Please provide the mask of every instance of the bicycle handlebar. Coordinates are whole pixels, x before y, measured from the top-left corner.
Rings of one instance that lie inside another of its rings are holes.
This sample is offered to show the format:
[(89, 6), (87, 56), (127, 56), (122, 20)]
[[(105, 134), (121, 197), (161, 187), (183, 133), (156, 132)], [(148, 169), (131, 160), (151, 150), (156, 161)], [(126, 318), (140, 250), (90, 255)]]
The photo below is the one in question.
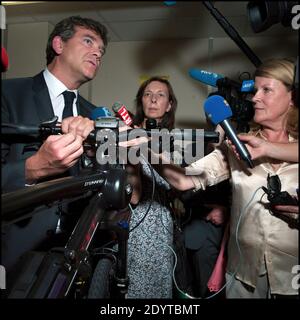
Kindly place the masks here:
[[(62, 194), (64, 198), (70, 198), (79, 195), (88, 195), (92, 191), (93, 197), (89, 206), (82, 214), (71, 235), (63, 251), (63, 256), (58, 254), (56, 269), (52, 270), (53, 262), (52, 258), (56, 257), (55, 252), (48, 254), (43, 262), (43, 269), (53, 273), (52, 277), (55, 281), (49, 285), (45, 275), (41, 274), (30, 292), (31, 296), (41, 297), (40, 290), (52, 289), (47, 297), (55, 298), (67, 296), (77, 274), (88, 257), (88, 249), (98, 225), (104, 218), (106, 208), (124, 209), (128, 205), (133, 190), (127, 179), (126, 170), (119, 168), (110, 168), (106, 171), (97, 170), (96, 166), (90, 175), (85, 175), (73, 177), (68, 177), (41, 183), (18, 191), (2, 195), (2, 220), (5, 225), (25, 219), (24, 210), (28, 218), (34, 214), (33, 207), (49, 204), (61, 198)], [(56, 126), (57, 116), (51, 120), (43, 123), (39, 126), (29, 126), (14, 124), (2, 124), (2, 136), (10, 141), (23, 140), (21, 139), (31, 137), (36, 141), (41, 141), (50, 135), (62, 133), (61, 128)], [(114, 120), (110, 123), (106, 120), (95, 122), (96, 130), (90, 133), (86, 141), (97, 148), (101, 142), (101, 128), (105, 134), (110, 132), (115, 134), (115, 144), (119, 139), (132, 138), (137, 138), (132, 131), (118, 132), (118, 122)], [(219, 134), (215, 132), (209, 132), (202, 130), (190, 130), (188, 134), (179, 129), (169, 132), (165, 128), (165, 134), (176, 139), (183, 139), (187, 138), (208, 140), (218, 142)], [(119, 282), (127, 281), (126, 265), (121, 263), (126, 255), (126, 246), (128, 235), (128, 227), (124, 227), (122, 221), (116, 225), (125, 235), (118, 236), (118, 245), (122, 248), (121, 253), (122, 260), (117, 266)], [(163, 132), (156, 129), (148, 130), (138, 129), (151, 137), (160, 136)], [(65, 285), (61, 286), (62, 280)]]
[(81, 195), (93, 191), (97, 192), (101, 191), (105, 198), (108, 205), (112, 205), (117, 208), (124, 208), (128, 203), (130, 199), (132, 190), (126, 179), (126, 174), (123, 169), (118, 168), (114, 168), (106, 172), (94, 172), (80, 176), (72, 177), (66, 177), (40, 183), (39, 184), (12, 192), (2, 194), (1, 218), (3, 224), (10, 224), (27, 217), (23, 214), (29, 213), (28, 217), (33, 215), (34, 213), (29, 211), (36, 207), (52, 203), (60, 198), (62, 193), (64, 198), (71, 198), (77, 195)]
[[(54, 117), (53, 119), (42, 123), (38, 126), (34, 125), (28, 125), (4, 123), (1, 124), (2, 130), (2, 136), (4, 141), (16, 140), (16, 138), (20, 141), (25, 140), (25, 137), (30, 137), (34, 138), (38, 141), (44, 140), (46, 138), (50, 135), (62, 134), (61, 127), (56, 126), (58, 117)], [(166, 129), (159, 130), (155, 129), (148, 130), (144, 129), (131, 129), (131, 130), (120, 132), (116, 135), (116, 138), (124, 140), (130, 138), (130, 137), (135, 138), (134, 134), (134, 130), (149, 137), (159, 137), (163, 135), (166, 135), (176, 140), (196, 141), (203, 138), (205, 142), (219, 142), (219, 133), (214, 131), (206, 131), (202, 129), (174, 129), (170, 131)], [(89, 134), (86, 140), (91, 143), (95, 143), (97, 138), (97, 133), (102, 130), (106, 130), (106, 134), (108, 129), (116, 129), (119, 127), (114, 125), (112, 126), (108, 123), (101, 122), (98, 126), (96, 121), (96, 129)], [(109, 118), (112, 119), (119, 120), (116, 118)]]

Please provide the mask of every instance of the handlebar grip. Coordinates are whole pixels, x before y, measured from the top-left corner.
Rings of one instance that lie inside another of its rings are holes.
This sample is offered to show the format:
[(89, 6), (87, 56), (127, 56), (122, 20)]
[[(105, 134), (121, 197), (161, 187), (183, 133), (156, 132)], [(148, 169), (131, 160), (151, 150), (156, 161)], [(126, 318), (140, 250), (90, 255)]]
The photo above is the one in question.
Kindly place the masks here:
[[(2, 131), (2, 135), (4, 135), (4, 140), (10, 140), (10, 138), (16, 138), (17, 135), (19, 140), (22, 140), (22, 136), (23, 137), (29, 136), (34, 138), (39, 141), (50, 135), (62, 134), (61, 127), (51, 126), (50, 125), (42, 126), (27, 125), (6, 123), (2, 123), (1, 126)], [(214, 131), (199, 131), (194, 129), (186, 134), (184, 129), (175, 129), (175, 134), (170, 131), (170, 136), (174, 136), (175, 139), (181, 139), (183, 138), (188, 141), (196, 141), (200, 138), (203, 138), (205, 142), (219, 142), (219, 133)], [(95, 142), (97, 130), (93, 130), (88, 136), (86, 140), (89, 142)], [(161, 135), (160, 130), (156, 131), (147, 130), (141, 129), (137, 129), (144, 131), (149, 137), (152, 135), (157, 136)], [(118, 136), (119, 139), (123, 137), (123, 139), (128, 137), (130, 131), (120, 132)]]
[(38, 135), (40, 130), (38, 126), (29, 126), (14, 124), (6, 123), (2, 123), (1, 126), (2, 134), (7, 135)]

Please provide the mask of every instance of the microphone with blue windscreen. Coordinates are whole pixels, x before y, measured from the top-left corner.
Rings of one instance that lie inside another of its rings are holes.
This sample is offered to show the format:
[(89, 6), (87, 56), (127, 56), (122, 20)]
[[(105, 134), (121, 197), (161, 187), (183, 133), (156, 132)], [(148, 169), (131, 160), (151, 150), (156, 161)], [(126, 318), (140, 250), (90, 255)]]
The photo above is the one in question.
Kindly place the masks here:
[(189, 71), (189, 75), (194, 79), (199, 81), (205, 84), (215, 87), (217, 87), (217, 80), (225, 78), (223, 77), (225, 76), (216, 73), (210, 72), (203, 70), (194, 69), (190, 69)]
[(164, 4), (167, 6), (171, 6), (176, 4), (176, 1), (164, 1)]
[(205, 84), (214, 87), (223, 86), (227, 86), (229, 85), (236, 88), (238, 90), (242, 92), (253, 92), (254, 86), (254, 81), (252, 80), (244, 80), (241, 84), (224, 76), (223, 75), (199, 69), (189, 69), (189, 74), (192, 78)]
[(232, 117), (232, 111), (230, 107), (226, 101), (222, 96), (216, 95), (214, 95), (205, 100), (204, 109), (207, 116), (214, 125), (216, 125), (229, 118)]
[(93, 110), (90, 115), (90, 119), (92, 120), (96, 120), (98, 118), (108, 117), (112, 117), (112, 115), (107, 107), (101, 106), (94, 109)]
[(221, 96), (217, 95), (213, 95), (206, 99), (204, 105), (204, 109), (207, 116), (215, 126), (216, 125), (220, 124), (227, 136), (235, 146), (237, 151), (242, 159), (247, 163), (249, 167), (253, 168), (254, 166), (252, 162), (251, 157), (245, 145), (238, 138), (234, 128), (230, 123), (228, 119), (232, 116), (232, 112), (231, 108), (225, 99)]
[(254, 80), (243, 80), (241, 88), (241, 92), (253, 92), (254, 90)]

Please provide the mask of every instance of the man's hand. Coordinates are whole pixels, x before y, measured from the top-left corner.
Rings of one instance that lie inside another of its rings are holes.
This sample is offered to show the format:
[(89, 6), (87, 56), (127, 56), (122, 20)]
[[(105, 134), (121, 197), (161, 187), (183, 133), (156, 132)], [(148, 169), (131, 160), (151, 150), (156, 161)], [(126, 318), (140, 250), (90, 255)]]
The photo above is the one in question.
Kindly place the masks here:
[(26, 183), (31, 184), (46, 176), (50, 176), (62, 173), (66, 171), (76, 163), (83, 152), (83, 145), (82, 147), (83, 140), (80, 135), (75, 136), (73, 133), (68, 133), (63, 135), (52, 135), (47, 138), (37, 153), (26, 160), (25, 165), (25, 177)]
[(207, 213), (206, 220), (210, 221), (214, 224), (216, 225), (220, 225), (224, 223), (227, 219), (226, 211), (227, 211), (225, 207), (218, 205), (210, 205), (208, 206), (213, 208), (212, 209), (208, 214)]
[(83, 152), (83, 142), (94, 128), (94, 121), (80, 116), (75, 117), (69, 117), (63, 120), (61, 124), (61, 129), (64, 134), (56, 136), (56, 135), (49, 136), (42, 145), (38, 152), (34, 155), (26, 160), (25, 165), (25, 177), (26, 183), (31, 184), (36, 182), (40, 179), (49, 176), (51, 176), (62, 173), (69, 169), (76, 163)]
[(71, 133), (75, 136), (79, 136), (84, 140), (88, 137), (89, 133), (95, 129), (95, 125), (93, 120), (88, 119), (81, 116), (77, 116), (75, 117), (70, 117), (63, 119), (61, 126), (63, 134), (64, 133)]

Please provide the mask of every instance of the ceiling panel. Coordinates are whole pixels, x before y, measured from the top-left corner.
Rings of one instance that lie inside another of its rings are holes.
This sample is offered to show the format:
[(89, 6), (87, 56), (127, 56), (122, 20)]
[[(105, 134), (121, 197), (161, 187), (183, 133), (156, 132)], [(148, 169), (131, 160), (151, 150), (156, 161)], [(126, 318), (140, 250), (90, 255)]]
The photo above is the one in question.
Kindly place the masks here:
[[(205, 7), (201, 1), (179, 1), (173, 6), (166, 6), (163, 1), (82, 1), (74, 2), (56, 1), (50, 2), (12, 6), (6, 6), (7, 20), (7, 24), (37, 22), (48, 22), (54, 25), (59, 21), (64, 18), (71, 15), (80, 15), (95, 19), (105, 24), (109, 31), (110, 41), (139, 41), (165, 39), (208, 37), (223, 37), (226, 33)], [(214, 1), (214, 6), (228, 21), (238, 32), (240, 36), (260, 36), (290, 34), (291, 30), (278, 24), (274, 26), (262, 33), (255, 34), (252, 30), (247, 17), (247, 2), (241, 1)]]
[[(54, 25), (53, 26), (63, 19), (67, 17), (66, 16), (78, 15), (78, 11), (70, 10), (69, 10), (67, 15), (64, 13), (59, 12), (57, 13), (49, 13), (45, 12), (35, 16), (36, 21), (41, 22), (45, 22), (45, 21), (49, 22)], [(98, 15), (97, 12), (93, 11), (89, 11), (84, 10), (80, 11), (80, 13), (82, 16), (100, 21), (101, 20)]]
[[(124, 22), (111, 22), (110, 25), (113, 30), (120, 36), (120, 39), (126, 39), (126, 41), (133, 41), (137, 39), (146, 40), (173, 39), (195, 38), (220, 37), (226, 36), (225, 31), (214, 20), (209, 17), (205, 19), (187, 18), (180, 18), (169, 20), (130, 21)], [(242, 30), (246, 30), (246, 23), (244, 19), (240, 17), (236, 17), (232, 19), (234, 25), (239, 25)]]
[(126, 7), (120, 8), (116, 10), (116, 8), (98, 10), (102, 17), (107, 21), (135, 21), (148, 20), (167, 19), (169, 15), (170, 10), (159, 5), (148, 7), (147, 6), (141, 7)]
[(246, 17), (247, 13), (247, 6), (248, 2), (246, 1), (215, 1), (214, 5), (226, 18), (228, 17), (245, 15)]

